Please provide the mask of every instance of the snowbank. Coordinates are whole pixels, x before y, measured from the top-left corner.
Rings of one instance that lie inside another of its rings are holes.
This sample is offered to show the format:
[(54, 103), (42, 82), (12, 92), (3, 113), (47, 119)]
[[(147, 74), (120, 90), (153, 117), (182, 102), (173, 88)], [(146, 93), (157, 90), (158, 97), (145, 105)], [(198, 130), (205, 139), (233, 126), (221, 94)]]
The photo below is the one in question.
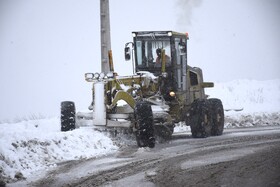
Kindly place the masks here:
[(262, 126), (269, 126), (280, 125), (280, 112), (276, 112), (270, 113), (265, 112), (263, 113), (258, 113), (244, 114), (240, 113), (228, 115), (225, 116), (225, 128), (234, 128), (243, 127)]
[(58, 163), (71, 160), (85, 159), (87, 158), (98, 157), (112, 153), (117, 150), (117, 146), (114, 145), (112, 140), (103, 134), (90, 128), (82, 128), (67, 132), (60, 132), (60, 123), (58, 118), (53, 119), (35, 120), (22, 122), (14, 124), (1, 124), (0, 141), (0, 173), (3, 177), (13, 179), (20, 176), (17, 174), (23, 175), (22, 177), (28, 178), (37, 171), (48, 169), (50, 167), (54, 167)]
[[(215, 87), (207, 89), (206, 92), (210, 97), (219, 98), (222, 100), (225, 109), (243, 109), (242, 113), (267, 112), (280, 112), (280, 78), (275, 80), (262, 81), (250, 80), (235, 80), (230, 82), (222, 83), (215, 83)], [(230, 115), (235, 113), (227, 113)]]

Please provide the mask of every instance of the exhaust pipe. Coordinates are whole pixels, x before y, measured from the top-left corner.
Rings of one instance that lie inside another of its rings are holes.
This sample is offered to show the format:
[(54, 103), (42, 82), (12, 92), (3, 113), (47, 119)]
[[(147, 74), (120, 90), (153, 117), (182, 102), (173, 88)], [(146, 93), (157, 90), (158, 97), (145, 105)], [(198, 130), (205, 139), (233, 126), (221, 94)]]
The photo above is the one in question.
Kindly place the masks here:
[(105, 126), (106, 124), (106, 113), (105, 100), (105, 96), (104, 89), (105, 83), (101, 81), (100, 82), (96, 82), (94, 85), (94, 95), (93, 118), (93, 125), (100, 126)]

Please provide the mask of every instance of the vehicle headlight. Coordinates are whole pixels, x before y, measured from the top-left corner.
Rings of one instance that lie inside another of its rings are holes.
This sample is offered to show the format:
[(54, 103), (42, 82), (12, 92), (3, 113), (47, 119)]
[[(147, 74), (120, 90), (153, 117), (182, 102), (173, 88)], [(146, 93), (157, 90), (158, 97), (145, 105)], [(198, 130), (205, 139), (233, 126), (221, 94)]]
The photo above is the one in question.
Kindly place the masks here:
[(98, 79), (100, 75), (98, 74), (100, 73), (95, 73), (94, 76), (95, 79)]
[(175, 97), (176, 94), (174, 93), (176, 92), (170, 91), (169, 95), (172, 97)]
[(100, 73), (99, 77), (100, 79), (104, 79), (105, 75), (103, 72), (101, 73)]
[(106, 76), (109, 78), (113, 78), (114, 76), (113, 72), (109, 72), (109, 74), (108, 72)]
[(85, 73), (85, 79), (89, 81), (93, 79), (94, 78), (94, 74), (92, 73)]

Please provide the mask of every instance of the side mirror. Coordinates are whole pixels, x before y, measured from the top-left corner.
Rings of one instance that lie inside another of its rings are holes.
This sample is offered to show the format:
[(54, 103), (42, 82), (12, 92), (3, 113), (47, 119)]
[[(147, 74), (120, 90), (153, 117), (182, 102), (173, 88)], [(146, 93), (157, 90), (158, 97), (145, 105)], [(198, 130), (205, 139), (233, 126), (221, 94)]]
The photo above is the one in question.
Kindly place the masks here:
[(131, 59), (131, 52), (129, 47), (125, 47), (124, 51), (125, 55), (125, 60), (127, 61)]
[(186, 44), (184, 42), (180, 42), (179, 45), (179, 49), (180, 55), (185, 55), (186, 53)]

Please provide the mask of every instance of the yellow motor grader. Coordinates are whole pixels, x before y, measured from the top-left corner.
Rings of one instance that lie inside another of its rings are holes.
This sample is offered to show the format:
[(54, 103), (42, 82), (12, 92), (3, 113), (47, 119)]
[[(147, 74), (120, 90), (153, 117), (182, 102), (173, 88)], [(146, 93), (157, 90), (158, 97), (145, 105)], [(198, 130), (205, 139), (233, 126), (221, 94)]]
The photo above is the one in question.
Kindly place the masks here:
[(201, 68), (189, 66), (187, 60), (187, 42), (189, 38), (188, 34), (171, 31), (142, 31), (140, 32), (133, 32), (133, 42), (125, 43), (124, 53), (126, 60), (131, 60), (133, 64), (133, 74), (129, 76), (120, 76), (114, 71), (111, 53), (109, 53), (110, 71), (106, 73), (102, 72), (85, 74), (85, 80), (92, 83), (92, 100), (89, 108), (91, 113), (75, 113), (75, 103), (71, 101), (65, 101), (61, 103), (61, 131), (68, 131), (77, 128), (77, 120), (91, 120), (88, 124), (96, 127), (113, 128), (117, 127), (130, 129), (136, 136), (136, 140), (139, 147), (155, 147), (155, 136), (158, 135), (164, 138), (171, 138), (174, 129), (175, 123), (182, 122), (191, 127), (192, 137), (199, 138), (222, 135), (224, 126), (224, 112), (222, 103), (220, 99), (210, 98), (205, 94), (204, 88), (212, 87), (215, 85), (210, 82), (204, 82)]

